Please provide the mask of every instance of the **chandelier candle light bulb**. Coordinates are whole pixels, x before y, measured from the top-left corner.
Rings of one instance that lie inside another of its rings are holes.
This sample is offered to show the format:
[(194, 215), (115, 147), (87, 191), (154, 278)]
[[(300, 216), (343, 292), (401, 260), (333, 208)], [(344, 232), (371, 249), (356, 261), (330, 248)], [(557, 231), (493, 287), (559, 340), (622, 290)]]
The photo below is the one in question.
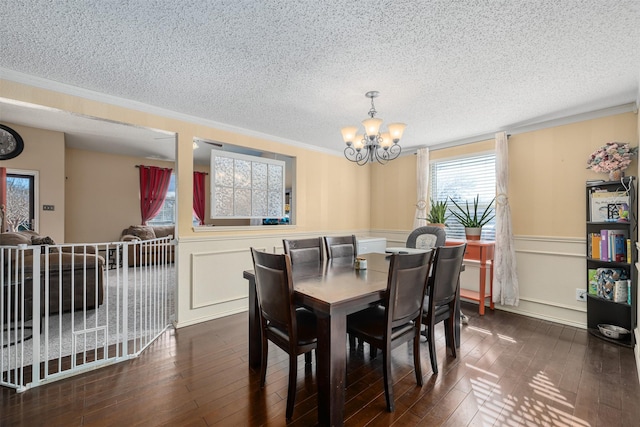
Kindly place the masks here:
[(402, 123), (392, 123), (388, 125), (388, 132), (382, 132), (380, 130), (383, 120), (374, 116), (377, 114), (374, 104), (374, 98), (380, 95), (378, 91), (370, 91), (364, 95), (371, 99), (371, 108), (368, 113), (370, 117), (362, 121), (365, 132), (364, 134), (357, 134), (359, 128), (355, 126), (348, 126), (341, 129), (342, 136), (344, 141), (347, 146), (344, 151), (345, 156), (348, 160), (356, 163), (362, 166), (374, 161), (383, 164), (398, 157), (402, 151), (399, 142), (402, 137), (406, 124)]

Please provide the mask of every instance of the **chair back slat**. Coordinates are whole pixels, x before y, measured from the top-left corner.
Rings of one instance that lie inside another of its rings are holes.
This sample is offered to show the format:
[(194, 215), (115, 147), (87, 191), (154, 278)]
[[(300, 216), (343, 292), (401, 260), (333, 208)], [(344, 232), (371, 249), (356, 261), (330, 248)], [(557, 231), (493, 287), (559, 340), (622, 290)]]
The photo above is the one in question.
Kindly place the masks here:
[(390, 328), (400, 325), (421, 317), (424, 299), (433, 251), (414, 254), (395, 254), (391, 256), (387, 293), (388, 297), (387, 304), (387, 322)]
[(438, 247), (436, 250), (432, 275), (430, 281), (430, 300), (434, 301), (436, 307), (448, 303), (454, 299), (458, 290), (459, 284), (459, 278), (466, 248), (466, 244), (462, 244), (455, 246), (446, 246)]
[(291, 263), (288, 255), (278, 254), (272, 254), (252, 249), (257, 297), (261, 315), (267, 321), (272, 322), (281, 329), (291, 332), (289, 326), (295, 317), (292, 313), (293, 291), (293, 286), (291, 278)]
[(322, 263), (324, 259), (322, 238), (318, 237), (319, 238), (297, 239), (283, 239), (284, 253), (290, 255), (292, 264), (308, 263), (315, 262)]
[(340, 236), (336, 237), (330, 236), (324, 236), (323, 241), (324, 239), (325, 248), (328, 259), (341, 258), (355, 258), (357, 255), (357, 247), (355, 235), (348, 236)]

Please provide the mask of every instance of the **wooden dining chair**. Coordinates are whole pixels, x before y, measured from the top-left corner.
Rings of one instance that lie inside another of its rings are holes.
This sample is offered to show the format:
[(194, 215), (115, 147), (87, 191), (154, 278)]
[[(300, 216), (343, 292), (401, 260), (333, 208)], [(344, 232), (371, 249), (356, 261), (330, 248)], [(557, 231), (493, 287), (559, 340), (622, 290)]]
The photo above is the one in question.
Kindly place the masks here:
[(457, 357), (455, 338), (455, 315), (456, 303), (459, 293), (459, 279), (466, 247), (466, 243), (455, 246), (441, 246), (436, 248), (431, 276), (429, 278), (429, 284), (424, 303), (422, 322), (425, 326), (423, 334), (428, 340), (431, 364), (433, 373), (437, 375), (438, 371), (435, 346), (434, 331), (436, 324), (445, 321), (445, 333), (446, 345), (450, 350), (453, 357)]
[[(296, 392), (297, 378), (297, 363), (298, 355), (303, 354), (310, 356), (310, 352), (317, 347), (317, 325), (315, 313), (303, 308), (296, 308), (294, 301), (294, 294), (291, 271), (291, 261), (288, 254), (274, 254), (258, 251), (251, 248), (254, 267), (257, 297), (262, 336), (262, 346), (260, 388), (265, 387), (268, 350), (268, 339), (289, 354), (289, 376), (286, 411), (287, 420), (292, 418)], [(311, 358), (305, 357), (306, 362), (310, 364)]]
[(283, 239), (284, 253), (290, 255), (292, 264), (315, 262), (322, 263), (324, 259), (322, 237), (317, 238), (297, 239)]
[(383, 369), (385, 394), (388, 412), (394, 412), (393, 381), (391, 375), (391, 350), (392, 344), (413, 340), (413, 349), (415, 376), (418, 385), (422, 386), (422, 375), (419, 344), (424, 297), (433, 251), (414, 254), (394, 254), (390, 256), (390, 262), (387, 287), (382, 304), (374, 306), (348, 316), (347, 321), (347, 329), (348, 333), (366, 342), (371, 346), (382, 350), (383, 356)]
[[(444, 246), (446, 241), (446, 233), (442, 227), (430, 226), (423, 226), (412, 231), (407, 239), (406, 246), (408, 248), (419, 248), (421, 249), (436, 248), (440, 246)], [(460, 312), (461, 323), (465, 324), (468, 323), (468, 318), (461, 310)]]
[(328, 259), (341, 258), (355, 258), (357, 255), (357, 244), (355, 235), (349, 236), (323, 236), (325, 250)]

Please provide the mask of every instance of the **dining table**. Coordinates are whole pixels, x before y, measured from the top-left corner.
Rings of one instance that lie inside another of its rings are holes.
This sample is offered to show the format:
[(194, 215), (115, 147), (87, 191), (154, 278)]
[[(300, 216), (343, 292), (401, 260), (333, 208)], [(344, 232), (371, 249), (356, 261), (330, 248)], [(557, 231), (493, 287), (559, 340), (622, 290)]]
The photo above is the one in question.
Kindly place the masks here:
[[(365, 269), (356, 269), (354, 260), (350, 258), (337, 258), (320, 262), (293, 264), (292, 271), (295, 303), (314, 312), (317, 317), (317, 338), (316, 363), (318, 424), (324, 426), (341, 426), (344, 422), (346, 365), (347, 359), (347, 316), (382, 300), (387, 287), (390, 254), (378, 253), (370, 253), (357, 256), (367, 260)], [(249, 281), (249, 362), (250, 368), (259, 369), (261, 364), (262, 340), (258, 304), (253, 270), (245, 270), (242, 276)], [(459, 329), (459, 320), (455, 323)]]

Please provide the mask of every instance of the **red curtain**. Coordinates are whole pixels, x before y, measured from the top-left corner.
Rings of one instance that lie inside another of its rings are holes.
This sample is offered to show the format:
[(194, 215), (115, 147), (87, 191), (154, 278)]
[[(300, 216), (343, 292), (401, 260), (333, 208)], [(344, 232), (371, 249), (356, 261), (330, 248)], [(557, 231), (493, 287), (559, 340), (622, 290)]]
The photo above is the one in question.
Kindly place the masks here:
[(140, 196), (142, 225), (146, 225), (147, 221), (156, 216), (160, 210), (164, 202), (171, 176), (172, 169), (168, 168), (160, 168), (153, 166), (147, 166), (139, 165), (140, 177)]
[(199, 225), (204, 225), (205, 209), (205, 177), (207, 174), (203, 172), (193, 172), (193, 211), (195, 215), (199, 221)]
[(7, 194), (7, 175), (5, 167), (0, 167), (0, 234), (6, 230), (6, 216)]

